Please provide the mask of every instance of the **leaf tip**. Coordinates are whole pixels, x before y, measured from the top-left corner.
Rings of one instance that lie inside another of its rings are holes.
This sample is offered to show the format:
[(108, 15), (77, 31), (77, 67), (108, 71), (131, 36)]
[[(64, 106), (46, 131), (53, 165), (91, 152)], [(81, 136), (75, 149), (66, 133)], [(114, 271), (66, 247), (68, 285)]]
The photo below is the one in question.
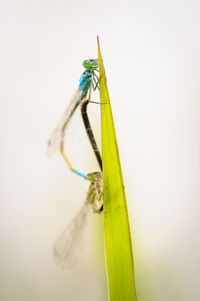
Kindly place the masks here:
[(99, 35), (97, 33), (97, 42), (99, 48), (100, 46)]

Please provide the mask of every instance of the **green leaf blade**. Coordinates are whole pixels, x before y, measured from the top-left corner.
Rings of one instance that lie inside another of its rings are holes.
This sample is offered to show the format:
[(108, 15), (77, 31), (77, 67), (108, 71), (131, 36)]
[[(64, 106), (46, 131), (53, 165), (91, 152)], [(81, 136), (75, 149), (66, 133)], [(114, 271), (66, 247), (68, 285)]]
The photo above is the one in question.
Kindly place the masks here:
[(100, 85), (101, 113), (102, 150), (103, 168), (104, 192), (104, 232), (106, 256), (107, 270), (109, 285), (109, 293), (111, 301), (137, 301), (134, 279), (134, 270), (131, 239), (125, 193), (118, 149), (114, 125), (107, 85), (105, 72), (98, 39), (99, 70), (100, 72)]

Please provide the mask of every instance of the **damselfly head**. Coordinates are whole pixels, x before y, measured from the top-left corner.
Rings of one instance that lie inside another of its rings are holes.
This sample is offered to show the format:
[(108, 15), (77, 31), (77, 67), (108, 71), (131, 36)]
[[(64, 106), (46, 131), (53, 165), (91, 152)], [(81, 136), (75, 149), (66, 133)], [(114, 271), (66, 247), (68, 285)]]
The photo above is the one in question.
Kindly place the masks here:
[(103, 177), (102, 178), (102, 173), (100, 172), (93, 172), (89, 173), (86, 175), (87, 179), (88, 180), (92, 182), (97, 182), (101, 181)]
[(83, 67), (87, 69), (97, 69), (99, 65), (98, 63), (98, 59), (90, 59), (88, 60), (84, 60), (83, 63)]

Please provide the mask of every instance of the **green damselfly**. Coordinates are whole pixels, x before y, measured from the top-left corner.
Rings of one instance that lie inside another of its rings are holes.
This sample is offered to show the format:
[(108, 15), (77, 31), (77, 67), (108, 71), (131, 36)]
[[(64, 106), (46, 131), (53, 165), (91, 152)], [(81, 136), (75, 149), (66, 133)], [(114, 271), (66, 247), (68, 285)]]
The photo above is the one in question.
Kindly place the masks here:
[(60, 236), (57, 241), (54, 248), (54, 256), (57, 264), (63, 268), (70, 270), (75, 264), (80, 253), (80, 245), (83, 232), (84, 232), (88, 214), (89, 212), (89, 207), (93, 208), (94, 213), (99, 213), (102, 211), (103, 201), (103, 180), (101, 172), (87, 173), (87, 177), (91, 182), (88, 191), (86, 199), (80, 211), (71, 222)]

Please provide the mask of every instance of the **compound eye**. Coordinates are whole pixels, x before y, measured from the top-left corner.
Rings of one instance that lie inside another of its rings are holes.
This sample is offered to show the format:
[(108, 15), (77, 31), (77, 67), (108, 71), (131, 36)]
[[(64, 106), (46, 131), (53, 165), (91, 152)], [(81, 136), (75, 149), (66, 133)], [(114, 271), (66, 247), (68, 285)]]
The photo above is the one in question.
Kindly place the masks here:
[(98, 61), (99, 60), (92, 60), (94, 61), (90, 63), (92, 63), (92, 67), (94, 68), (98, 68), (98, 64), (99, 66)]
[(83, 63), (83, 67), (87, 69), (90, 68), (91, 68), (91, 62), (88, 60), (84, 60)]

